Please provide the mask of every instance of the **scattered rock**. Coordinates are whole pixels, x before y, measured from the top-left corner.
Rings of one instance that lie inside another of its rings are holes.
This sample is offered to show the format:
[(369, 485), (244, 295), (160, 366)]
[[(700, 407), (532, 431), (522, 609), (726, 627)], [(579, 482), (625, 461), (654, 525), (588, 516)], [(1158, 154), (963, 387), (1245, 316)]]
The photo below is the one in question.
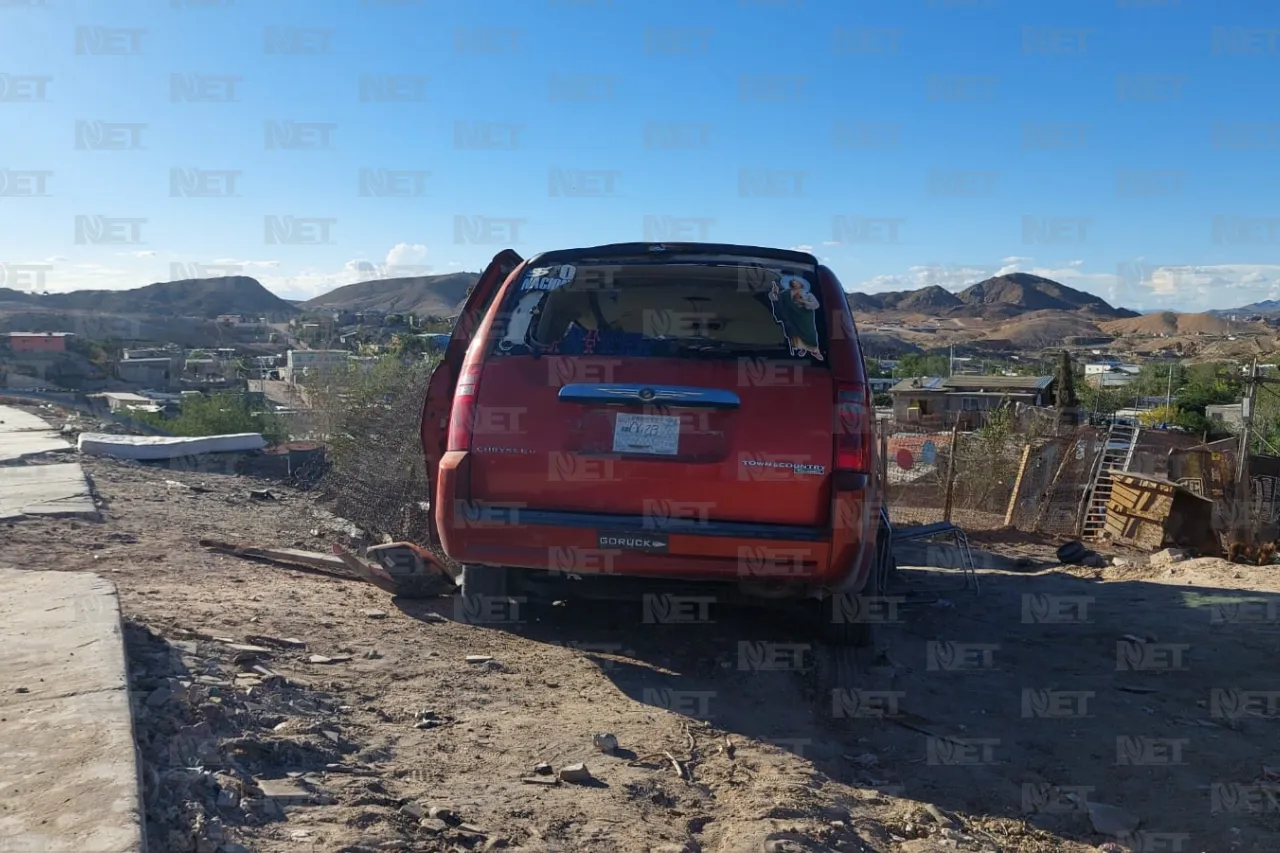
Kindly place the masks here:
[(311, 664), (330, 664), (347, 662), (352, 659), (350, 655), (327, 656), (323, 655), (313, 654), (308, 659)]
[(30, 692), (30, 689), (26, 687), (18, 687), (14, 692), (21, 694), (26, 694)]
[(426, 817), (426, 811), (418, 802), (409, 802), (400, 807), (400, 812), (420, 821)]
[(593, 736), (593, 743), (597, 749), (606, 754), (612, 754), (619, 748), (617, 737), (610, 733), (600, 733)]
[(1150, 555), (1150, 565), (1154, 567), (1166, 567), (1189, 559), (1187, 552), (1181, 549), (1168, 548)]
[(234, 791), (226, 789), (221, 789), (218, 793), (216, 803), (219, 808), (235, 808), (239, 803), (239, 795)]
[(558, 774), (558, 778), (563, 781), (576, 784), (585, 784), (593, 781), (593, 777), (583, 762), (565, 766), (560, 769)]
[(461, 818), (451, 808), (443, 806), (431, 806), (428, 810), (428, 816), (433, 819), (441, 820), (451, 825), (455, 825), (461, 822)]
[(372, 660), (382, 658), (382, 656), (376, 649), (372, 649), (365, 653), (364, 658)]
[(249, 498), (253, 500), (266, 501), (273, 501), (277, 500), (276, 496), (268, 490), (264, 489), (253, 489), (248, 492)]
[(388, 614), (387, 612), (381, 610), (371, 609), (367, 609), (363, 611), (363, 615), (368, 618), (380, 620), (387, 618)]
[(534, 766), (534, 773), (538, 775), (545, 776), (553, 775), (553, 769), (551, 764), (543, 762)]
[(493, 660), (492, 656), (482, 655), (467, 655), (465, 659), (468, 664), (477, 665), (487, 664)]
[(264, 797), (280, 806), (306, 804), (312, 801), (311, 793), (292, 782), (287, 780), (259, 780), (257, 784), (261, 790)]
[(523, 777), (521, 781), (525, 783), (554, 786), (559, 784), (559, 779), (554, 776), (533, 776), (529, 777)]
[(448, 824), (444, 821), (437, 818), (425, 818), (419, 821), (419, 827), (428, 833), (437, 834), (443, 832), (448, 829)]
[(157, 688), (150, 693), (145, 700), (145, 704), (149, 707), (155, 708), (163, 705), (173, 698), (173, 691), (166, 685)]
[(1105, 835), (1124, 836), (1131, 834), (1139, 826), (1140, 818), (1120, 808), (1103, 804), (1089, 802), (1087, 806), (1091, 823), (1096, 831)]

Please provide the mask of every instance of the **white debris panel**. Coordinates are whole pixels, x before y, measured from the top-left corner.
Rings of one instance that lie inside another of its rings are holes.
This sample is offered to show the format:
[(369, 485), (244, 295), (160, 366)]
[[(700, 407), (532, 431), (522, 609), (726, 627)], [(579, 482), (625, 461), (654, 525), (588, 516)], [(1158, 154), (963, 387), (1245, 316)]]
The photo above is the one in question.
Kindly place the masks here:
[(81, 433), (78, 440), (78, 451), (84, 454), (135, 460), (164, 460), (204, 454), (236, 452), (247, 452), (264, 449), (268, 444), (260, 433), (250, 433), (194, 437), (148, 436), (118, 435), (93, 433)]

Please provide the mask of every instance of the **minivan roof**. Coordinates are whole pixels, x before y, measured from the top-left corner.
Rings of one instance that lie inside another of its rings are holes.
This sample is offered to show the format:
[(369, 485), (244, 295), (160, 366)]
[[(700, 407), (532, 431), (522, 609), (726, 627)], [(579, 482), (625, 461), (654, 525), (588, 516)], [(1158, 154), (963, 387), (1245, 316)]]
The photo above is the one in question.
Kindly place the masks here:
[(529, 259), (529, 266), (568, 262), (576, 260), (589, 260), (617, 258), (660, 257), (664, 255), (705, 255), (709, 256), (738, 255), (755, 258), (774, 259), (788, 263), (818, 266), (818, 261), (812, 254), (790, 250), (734, 244), (675, 242), (660, 243), (636, 242), (554, 250), (535, 255)]

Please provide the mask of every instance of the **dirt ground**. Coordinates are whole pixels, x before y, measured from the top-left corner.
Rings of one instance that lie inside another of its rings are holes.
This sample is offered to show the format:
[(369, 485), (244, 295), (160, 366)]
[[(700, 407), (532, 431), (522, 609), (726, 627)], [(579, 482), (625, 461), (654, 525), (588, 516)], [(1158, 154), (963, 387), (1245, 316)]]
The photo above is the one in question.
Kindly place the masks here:
[[(770, 613), (685, 600), (675, 622), (658, 623), (639, 603), (508, 608), (505, 624), (467, 625), (454, 599), (401, 602), (368, 585), (211, 554), (196, 543), (201, 537), (325, 551), (345, 527), (303, 493), (268, 484), (277, 501), (253, 501), (251, 478), (85, 458), (103, 520), (25, 519), (0, 526), (0, 564), (29, 569), (100, 572), (118, 583), (125, 619), (152, 851), (475, 851), (479, 850), (756, 853), (768, 838), (793, 840), (776, 851), (1172, 851), (1212, 853), (1280, 851), (1280, 683), (1274, 670), (1280, 627), (1280, 580), (1274, 571), (1209, 560), (1068, 572), (1043, 567), (1053, 543), (985, 538), (979, 590), (960, 589), (960, 574), (904, 568), (888, 599), (876, 601), (883, 655), (873, 661), (817, 647), (801, 626)], [(534, 768), (545, 761), (555, 769), (584, 761), (594, 781), (552, 784)], [(899, 553), (900, 563), (949, 563), (955, 553), (938, 545)], [(614, 755), (595, 749), (592, 736), (608, 732), (620, 743)]]

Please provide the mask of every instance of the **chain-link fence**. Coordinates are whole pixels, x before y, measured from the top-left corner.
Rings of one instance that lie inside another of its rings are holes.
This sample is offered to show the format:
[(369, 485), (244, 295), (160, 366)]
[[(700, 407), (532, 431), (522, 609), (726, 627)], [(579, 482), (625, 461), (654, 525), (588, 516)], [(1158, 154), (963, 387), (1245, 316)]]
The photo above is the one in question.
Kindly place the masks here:
[(886, 499), (893, 523), (908, 526), (950, 521), (969, 530), (993, 530), (1011, 526), (1022, 530), (1072, 536), (1102, 447), (1101, 431), (1088, 427), (1072, 427), (1061, 431), (1034, 417), (971, 431), (938, 431), (888, 420), (879, 421), (883, 476), (886, 482)]
[(337, 514), (353, 522), (373, 537), (421, 543), (429, 542), (429, 490), (420, 440), (420, 420), (434, 361), (402, 362), (387, 358), (377, 364), (329, 371), (308, 378), (308, 395), (317, 429), (327, 446), (328, 471), (319, 485), (321, 496)]

